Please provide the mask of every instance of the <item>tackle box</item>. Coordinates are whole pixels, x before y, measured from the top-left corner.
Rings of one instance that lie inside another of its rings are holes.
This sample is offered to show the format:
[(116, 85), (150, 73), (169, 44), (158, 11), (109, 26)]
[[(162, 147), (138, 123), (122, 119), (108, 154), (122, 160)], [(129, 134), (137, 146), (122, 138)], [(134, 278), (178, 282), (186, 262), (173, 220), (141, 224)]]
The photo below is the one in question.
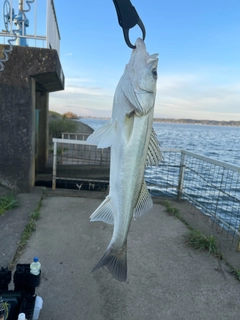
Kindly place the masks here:
[(25, 313), (27, 320), (33, 320), (34, 309), (36, 298), (35, 292), (35, 288), (39, 286), (40, 282), (41, 272), (37, 276), (30, 274), (30, 264), (17, 264), (13, 279), (14, 286), (14, 290), (9, 290), (9, 285), (11, 281), (12, 275), (11, 271), (6, 268), (0, 268), (0, 297), (2, 297), (3, 301), (8, 303), (8, 316), (7, 320), (17, 320), (19, 312)]

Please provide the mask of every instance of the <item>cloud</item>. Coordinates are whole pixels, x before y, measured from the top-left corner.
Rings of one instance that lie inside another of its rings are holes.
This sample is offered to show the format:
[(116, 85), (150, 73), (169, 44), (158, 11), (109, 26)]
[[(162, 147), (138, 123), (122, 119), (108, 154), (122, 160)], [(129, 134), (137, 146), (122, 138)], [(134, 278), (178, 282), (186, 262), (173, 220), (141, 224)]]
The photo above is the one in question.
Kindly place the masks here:
[(240, 121), (239, 107), (240, 109), (240, 83), (228, 83), (224, 84), (224, 81), (220, 81), (220, 85), (218, 79), (211, 81), (207, 75), (183, 75), (178, 74), (176, 75), (172, 75), (160, 76), (158, 84), (157, 93), (155, 112), (158, 116), (162, 117), (183, 118), (230, 120), (235, 119)]
[(105, 94), (100, 87), (93, 87), (75, 86), (68, 86), (65, 91), (65, 95), (72, 94), (76, 95), (80, 97), (83, 95), (92, 96), (104, 96)]
[(96, 81), (94, 79), (86, 78), (72, 77), (74, 78), (65, 78), (66, 87), (67, 86), (72, 84), (81, 83), (91, 83)]
[(65, 56), (72, 56), (72, 53), (66, 53)]
[(77, 114), (77, 115), (82, 117), (87, 116), (101, 117), (105, 117), (110, 118), (111, 116), (111, 110), (107, 109), (96, 109), (92, 107), (91, 108), (76, 106), (72, 105), (68, 105), (60, 106), (52, 105), (50, 108), (51, 111), (55, 111), (60, 113), (61, 114), (65, 113), (69, 111), (70, 111)]
[(64, 113), (68, 111), (72, 111), (80, 116), (85, 116), (89, 115), (94, 116), (109, 117), (111, 113), (113, 94), (99, 86), (93, 86), (90, 84), (95, 82), (94, 80), (85, 78), (68, 78), (66, 82), (65, 90), (53, 93), (50, 94), (50, 110), (57, 111), (61, 113)]
[[(203, 72), (202, 74), (198, 73), (194, 74), (187, 73), (165, 74), (160, 75), (158, 80), (156, 101), (155, 108), (155, 117), (183, 118), (223, 120), (240, 120), (240, 83), (228, 78), (213, 76), (212, 74)], [(80, 77), (66, 78), (65, 91), (50, 94), (50, 108), (56, 110), (63, 110), (63, 112), (71, 111), (80, 115), (103, 116), (110, 116), (115, 88), (106, 86), (102, 83), (98, 83), (95, 79)]]
[[(75, 77), (77, 78), (66, 78), (64, 91), (58, 92), (52, 94), (53, 97), (59, 97), (64, 100), (66, 104), (67, 104), (69, 100), (81, 101), (83, 99), (90, 99), (93, 97), (91, 96), (96, 96), (100, 97), (109, 96), (109, 92), (101, 87), (96, 85), (96, 81), (94, 79), (86, 78), (81, 78)], [(95, 86), (92, 85), (94, 82)]]

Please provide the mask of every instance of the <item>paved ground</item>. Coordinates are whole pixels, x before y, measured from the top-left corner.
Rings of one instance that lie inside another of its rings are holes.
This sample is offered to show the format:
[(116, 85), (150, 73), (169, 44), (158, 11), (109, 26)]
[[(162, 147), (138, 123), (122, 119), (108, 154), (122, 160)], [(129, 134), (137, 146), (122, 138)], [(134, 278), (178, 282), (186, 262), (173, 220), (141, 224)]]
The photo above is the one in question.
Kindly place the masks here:
[[(43, 194), (43, 188), (34, 188), (30, 194), (19, 194), (16, 196), (19, 207), (11, 210), (0, 216), (0, 224), (1, 228), (0, 237), (0, 267), (4, 267), (8, 266), (11, 262), (14, 256), (23, 231), (27, 223), (28, 223), (30, 214), (34, 211)], [(12, 193), (7, 188), (0, 186), (0, 196), (6, 195)]]
[[(41, 217), (37, 224), (37, 230), (32, 236), (25, 251), (20, 258), (19, 263), (27, 263), (31, 261), (33, 256), (38, 255), (42, 264), (42, 280), (37, 292), (44, 300), (43, 308), (40, 314), (39, 320), (83, 319), (90, 320), (117, 320), (121, 319), (132, 320), (155, 319), (168, 320), (203, 320), (207, 319), (230, 320), (238, 320), (240, 312), (240, 282), (235, 279), (224, 264), (220, 265), (218, 260), (204, 252), (199, 252), (186, 246), (185, 239), (188, 230), (184, 224), (174, 217), (166, 214), (164, 207), (156, 203), (150, 212), (136, 221), (133, 221), (128, 240), (128, 283), (120, 283), (113, 279), (105, 267), (93, 273), (89, 272), (102, 256), (110, 240), (112, 233), (112, 227), (99, 222), (89, 223), (89, 216), (101, 202), (103, 197), (102, 193), (91, 193), (91, 198), (86, 198), (87, 192), (67, 194), (57, 191), (45, 196), (41, 209)], [(186, 203), (178, 204), (181, 214), (193, 216), (197, 213)], [(240, 256), (232, 249), (233, 260), (240, 263)], [(39, 190), (28, 195), (28, 200), (35, 195)]]

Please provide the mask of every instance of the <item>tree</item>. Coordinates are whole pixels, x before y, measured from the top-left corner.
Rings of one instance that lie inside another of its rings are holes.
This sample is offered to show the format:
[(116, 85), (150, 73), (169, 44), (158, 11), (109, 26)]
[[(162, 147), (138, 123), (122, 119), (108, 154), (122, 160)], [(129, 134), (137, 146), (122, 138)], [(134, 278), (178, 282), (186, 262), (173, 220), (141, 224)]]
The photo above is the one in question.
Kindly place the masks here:
[(71, 112), (66, 112), (68, 113), (64, 113), (63, 116), (69, 119), (79, 119), (80, 117), (78, 115)]

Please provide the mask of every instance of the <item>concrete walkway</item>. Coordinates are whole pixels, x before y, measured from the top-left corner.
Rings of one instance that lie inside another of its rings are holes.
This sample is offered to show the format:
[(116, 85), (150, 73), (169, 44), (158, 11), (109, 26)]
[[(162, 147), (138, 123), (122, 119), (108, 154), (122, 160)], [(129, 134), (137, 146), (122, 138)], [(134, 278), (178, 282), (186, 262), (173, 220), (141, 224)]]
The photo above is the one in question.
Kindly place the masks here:
[[(32, 236), (26, 249), (20, 258), (19, 263), (30, 263), (33, 257), (38, 255), (42, 266), (42, 280), (37, 292), (44, 300), (43, 308), (40, 313), (39, 320), (62, 320), (66, 319), (103, 320), (148, 320), (152, 319), (171, 320), (204, 320), (208, 319), (229, 320), (239, 320), (240, 314), (240, 282), (235, 279), (224, 264), (220, 267), (218, 260), (204, 252), (199, 252), (185, 245), (185, 237), (188, 231), (184, 224), (174, 217), (167, 214), (164, 207), (156, 203), (150, 212), (132, 223), (128, 239), (128, 283), (121, 283), (112, 278), (107, 269), (103, 268), (91, 273), (93, 267), (103, 255), (112, 235), (112, 227), (99, 222), (89, 223), (89, 216), (97, 207), (103, 199), (63, 196), (59, 196), (55, 194), (47, 195), (43, 201), (36, 231)], [(180, 213), (184, 212), (185, 208), (181, 207)]]
[[(29, 217), (31, 213), (35, 210), (43, 194), (43, 188), (33, 188), (32, 193), (22, 194), (17, 194), (16, 199), (19, 206), (6, 212), (0, 216), (0, 267), (6, 267), (10, 265), (17, 249), (19, 243), (21, 239), (22, 233), (25, 227), (29, 221)], [(12, 194), (10, 190), (4, 187), (0, 186), (0, 197)]]

